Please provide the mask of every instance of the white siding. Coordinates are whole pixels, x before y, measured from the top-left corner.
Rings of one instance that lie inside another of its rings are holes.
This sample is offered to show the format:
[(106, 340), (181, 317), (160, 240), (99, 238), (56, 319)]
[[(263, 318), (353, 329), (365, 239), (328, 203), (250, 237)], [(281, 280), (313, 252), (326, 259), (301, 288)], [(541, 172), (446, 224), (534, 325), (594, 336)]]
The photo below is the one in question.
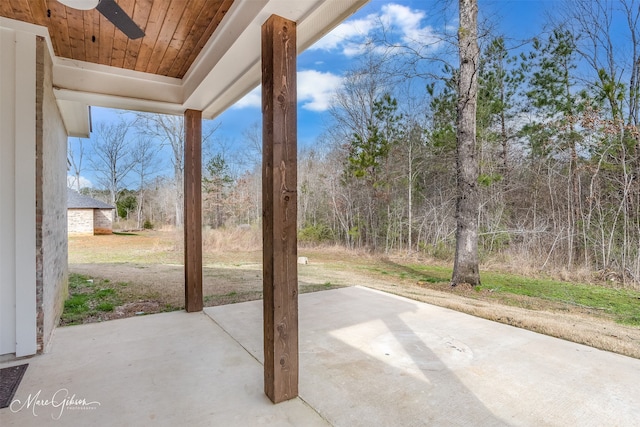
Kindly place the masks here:
[(35, 181), (35, 166), (36, 56), (36, 43), (34, 34), (0, 28), (0, 50), (3, 56), (0, 65), (0, 193), (0, 279), (0, 354), (15, 353), (17, 357), (35, 354), (37, 348), (36, 307)]

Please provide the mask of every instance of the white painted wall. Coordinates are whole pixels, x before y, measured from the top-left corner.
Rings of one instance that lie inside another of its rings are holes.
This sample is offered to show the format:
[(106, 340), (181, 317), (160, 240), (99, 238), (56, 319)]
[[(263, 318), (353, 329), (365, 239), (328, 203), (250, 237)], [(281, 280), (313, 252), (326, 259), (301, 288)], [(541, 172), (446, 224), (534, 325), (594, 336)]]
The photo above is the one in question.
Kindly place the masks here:
[(0, 242), (0, 354), (15, 353), (17, 357), (35, 354), (37, 349), (36, 309), (35, 173), (36, 43), (35, 35), (0, 27)]

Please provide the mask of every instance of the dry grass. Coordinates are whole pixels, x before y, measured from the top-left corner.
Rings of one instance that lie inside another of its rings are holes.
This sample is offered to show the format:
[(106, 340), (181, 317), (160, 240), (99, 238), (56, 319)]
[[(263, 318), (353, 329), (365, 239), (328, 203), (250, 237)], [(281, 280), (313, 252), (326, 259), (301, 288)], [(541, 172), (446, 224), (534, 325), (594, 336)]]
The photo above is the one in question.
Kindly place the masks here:
[(261, 232), (255, 227), (248, 227), (237, 227), (228, 230), (216, 229), (205, 229), (203, 232), (203, 250), (209, 253), (213, 253), (231, 251), (254, 251), (259, 250), (262, 246), (262, 241)]
[[(527, 277), (544, 277), (564, 281), (595, 284), (602, 286), (615, 287), (624, 287), (628, 289), (640, 290), (640, 284), (631, 282), (623, 283), (619, 273), (611, 270), (594, 271), (582, 265), (575, 266), (569, 270), (566, 265), (556, 266), (551, 263), (546, 264), (544, 259), (536, 259), (526, 254), (517, 253), (513, 254), (507, 253), (503, 253), (484, 261), (482, 265), (482, 270), (487, 270), (505, 272)], [(540, 267), (544, 265), (544, 269)]]

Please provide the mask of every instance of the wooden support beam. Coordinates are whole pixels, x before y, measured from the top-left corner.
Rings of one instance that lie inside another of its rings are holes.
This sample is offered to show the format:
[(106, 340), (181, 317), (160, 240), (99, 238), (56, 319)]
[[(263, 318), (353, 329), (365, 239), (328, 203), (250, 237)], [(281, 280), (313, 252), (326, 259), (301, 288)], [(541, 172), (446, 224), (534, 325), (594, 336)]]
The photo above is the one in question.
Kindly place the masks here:
[(273, 14), (262, 26), (262, 98), (263, 132), (262, 199), (263, 207), (263, 280), (264, 330), (264, 377), (266, 394), (275, 404), (298, 396), (298, 289), (297, 264), (297, 156), (296, 23)]
[(201, 311), (203, 307), (202, 276), (202, 204), (201, 200), (202, 118), (202, 111), (186, 110), (184, 116), (185, 139), (184, 172), (184, 242), (185, 264), (185, 308), (187, 312), (194, 312)]

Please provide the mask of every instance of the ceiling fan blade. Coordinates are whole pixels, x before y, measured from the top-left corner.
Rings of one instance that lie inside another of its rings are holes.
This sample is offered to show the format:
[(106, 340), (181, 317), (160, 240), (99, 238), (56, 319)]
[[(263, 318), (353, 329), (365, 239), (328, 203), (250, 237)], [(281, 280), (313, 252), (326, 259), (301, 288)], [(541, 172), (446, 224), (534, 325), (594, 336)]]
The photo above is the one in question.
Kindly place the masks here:
[(96, 8), (96, 9), (126, 35), (131, 39), (136, 39), (144, 36), (145, 34), (141, 28), (134, 22), (114, 0), (100, 0)]

